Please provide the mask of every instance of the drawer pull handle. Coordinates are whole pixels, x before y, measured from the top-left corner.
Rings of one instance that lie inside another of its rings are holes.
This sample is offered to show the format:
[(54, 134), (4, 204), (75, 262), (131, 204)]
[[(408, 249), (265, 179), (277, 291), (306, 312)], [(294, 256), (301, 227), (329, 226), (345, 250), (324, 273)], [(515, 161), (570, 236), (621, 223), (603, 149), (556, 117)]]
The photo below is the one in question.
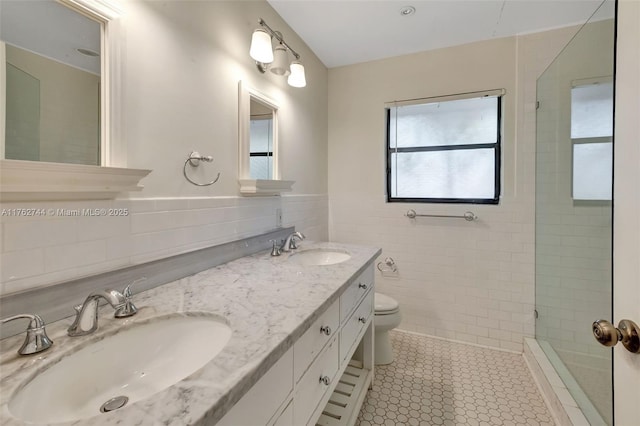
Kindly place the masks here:
[(328, 376), (324, 375), (326, 376), (321, 376), (319, 380), (320, 382), (321, 383), (328, 386), (331, 382), (331, 380)]
[(327, 326), (322, 326), (320, 329), (321, 333), (327, 335), (325, 336), (330, 336), (332, 332), (330, 326), (326, 325)]
[(368, 288), (367, 284), (359, 283), (359, 286), (358, 287), (365, 290)]
[(359, 316), (358, 321), (363, 324), (366, 323), (367, 319), (364, 317), (360, 317)]

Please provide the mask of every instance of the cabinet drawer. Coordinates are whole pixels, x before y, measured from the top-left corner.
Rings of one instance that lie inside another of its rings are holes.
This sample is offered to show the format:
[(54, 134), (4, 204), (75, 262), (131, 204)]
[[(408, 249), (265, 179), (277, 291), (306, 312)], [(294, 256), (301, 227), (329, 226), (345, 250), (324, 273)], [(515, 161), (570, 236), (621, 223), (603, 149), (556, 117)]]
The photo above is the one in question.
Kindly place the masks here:
[(341, 323), (345, 322), (353, 310), (358, 304), (362, 298), (374, 285), (374, 274), (373, 265), (370, 265), (355, 281), (351, 283), (344, 293), (340, 296), (340, 319)]
[(344, 360), (349, 354), (354, 345), (360, 340), (357, 338), (363, 334), (369, 320), (372, 319), (373, 311), (373, 291), (370, 291), (353, 314), (349, 318), (343, 327), (340, 336), (340, 360)]
[(265, 374), (233, 407), (217, 424), (217, 426), (260, 425), (266, 425), (275, 414), (292, 391), (293, 385), (292, 369), (293, 365), (293, 349), (291, 348)]
[(338, 331), (339, 325), (339, 302), (337, 299), (313, 324), (294, 345), (294, 378), (297, 383), (310, 365), (315, 357), (321, 352), (323, 347), (327, 344)]
[(294, 425), (293, 414), (293, 403), (291, 401), (285, 409), (276, 420), (273, 426), (290, 426)]
[[(334, 388), (334, 380), (337, 380), (337, 374), (339, 366), (338, 355), (339, 357), (338, 340), (335, 336), (319, 357), (313, 362), (296, 387), (296, 392), (294, 398), (294, 425), (306, 425), (325, 393)], [(326, 377), (329, 381), (329, 385), (320, 381), (321, 377)]]

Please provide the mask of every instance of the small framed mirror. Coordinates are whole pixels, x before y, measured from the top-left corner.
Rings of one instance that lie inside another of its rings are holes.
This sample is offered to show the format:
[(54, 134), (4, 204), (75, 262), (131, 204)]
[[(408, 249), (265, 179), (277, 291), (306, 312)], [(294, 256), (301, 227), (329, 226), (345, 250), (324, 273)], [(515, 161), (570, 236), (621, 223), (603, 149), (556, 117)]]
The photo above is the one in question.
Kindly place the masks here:
[(239, 178), (242, 195), (276, 195), (284, 191), (290, 191), (293, 181), (281, 180), (278, 158), (278, 131), (279, 109), (278, 104), (272, 99), (241, 82), (239, 84)]
[(266, 180), (275, 179), (274, 166), (274, 158), (276, 154), (274, 147), (274, 143), (277, 139), (277, 109), (272, 103), (267, 103), (259, 98), (251, 96), (249, 116), (250, 123), (249, 142), (249, 173), (251, 179), (264, 179)]

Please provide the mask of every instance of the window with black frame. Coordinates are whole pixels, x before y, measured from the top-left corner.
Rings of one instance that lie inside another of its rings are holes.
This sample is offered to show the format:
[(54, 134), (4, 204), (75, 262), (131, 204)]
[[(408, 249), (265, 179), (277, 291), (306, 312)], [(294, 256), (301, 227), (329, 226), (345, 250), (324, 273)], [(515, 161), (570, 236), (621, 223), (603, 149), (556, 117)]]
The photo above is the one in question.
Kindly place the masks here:
[(486, 92), (395, 102), (387, 105), (387, 198), (389, 202), (463, 203), (476, 204), (498, 204), (500, 192), (501, 101), (504, 90), (495, 90)]

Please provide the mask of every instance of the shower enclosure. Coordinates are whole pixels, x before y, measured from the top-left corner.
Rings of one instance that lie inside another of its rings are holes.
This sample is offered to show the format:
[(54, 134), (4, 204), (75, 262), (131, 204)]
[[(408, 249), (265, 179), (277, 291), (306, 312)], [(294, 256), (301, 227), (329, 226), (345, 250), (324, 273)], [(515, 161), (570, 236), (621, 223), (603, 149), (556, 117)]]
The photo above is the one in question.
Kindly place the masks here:
[(597, 343), (592, 335), (591, 324), (596, 319), (612, 320), (612, 191), (613, 98), (615, 21), (613, 1), (605, 1), (556, 58), (537, 81), (536, 204), (536, 339), (585, 415), (592, 425), (613, 425), (612, 366), (612, 350)]

